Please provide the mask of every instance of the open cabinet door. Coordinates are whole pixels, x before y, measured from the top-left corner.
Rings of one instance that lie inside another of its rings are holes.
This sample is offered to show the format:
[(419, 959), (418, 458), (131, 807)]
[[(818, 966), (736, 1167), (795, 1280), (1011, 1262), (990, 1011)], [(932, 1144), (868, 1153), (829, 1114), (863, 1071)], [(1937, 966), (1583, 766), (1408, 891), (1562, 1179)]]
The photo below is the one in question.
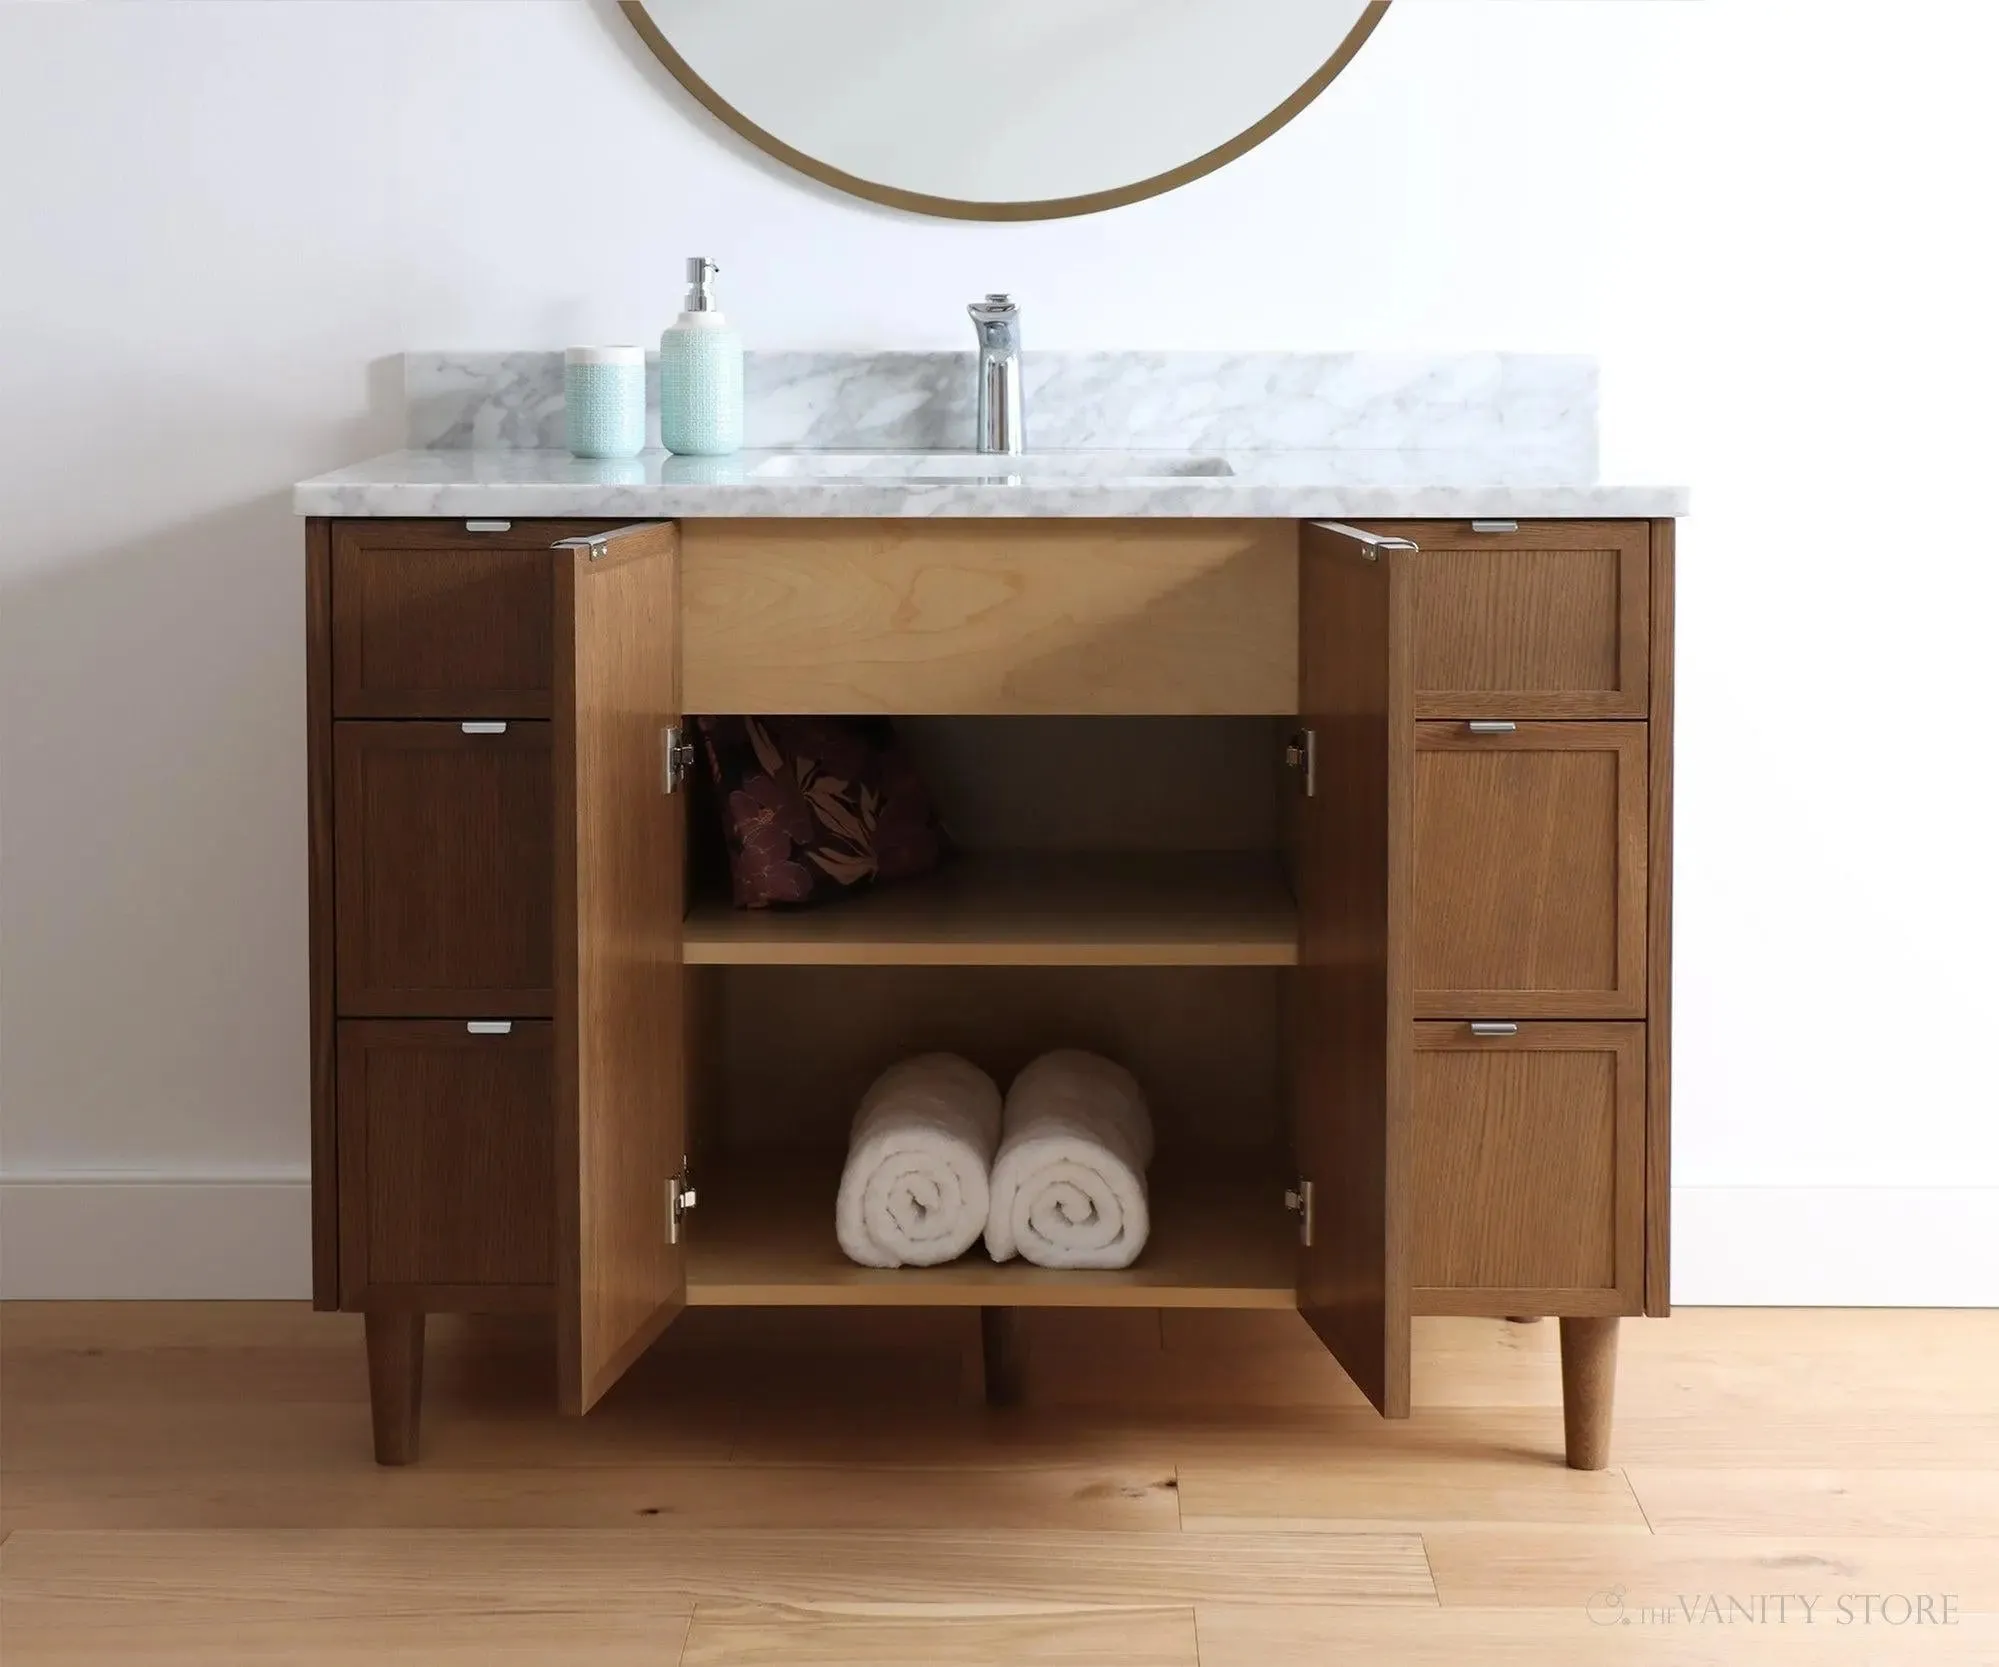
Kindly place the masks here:
[(686, 1304), (683, 1257), (670, 1232), (669, 1185), (684, 1169), (686, 1120), (682, 1058), (682, 943), (686, 797), (666, 733), (679, 734), (678, 528), (661, 522), (557, 544), (554, 554), (555, 648), (554, 723), (559, 1379), (563, 1410), (581, 1413), (594, 1404)]
[(1300, 963), (1293, 1020), (1296, 1054), (1293, 1128), (1305, 1206), (1298, 1297), (1305, 1319), (1376, 1407), (1391, 1417), (1409, 1412), (1406, 1157), (1412, 1028), (1405, 958), (1413, 740), (1407, 564), (1415, 546), (1333, 523), (1308, 523), (1301, 529), (1300, 698), (1305, 790), (1293, 857), (1300, 915)]

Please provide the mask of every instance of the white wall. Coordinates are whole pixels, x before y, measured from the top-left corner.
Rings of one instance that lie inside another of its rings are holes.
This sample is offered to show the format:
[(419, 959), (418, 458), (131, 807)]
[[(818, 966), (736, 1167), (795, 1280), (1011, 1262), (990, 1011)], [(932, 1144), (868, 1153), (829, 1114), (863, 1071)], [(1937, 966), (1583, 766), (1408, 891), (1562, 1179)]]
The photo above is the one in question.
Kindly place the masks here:
[(920, 221), (835, 196), (764, 161), (695, 110), (633, 41), (609, 0), (0, 6), (0, 1160), (6, 1288), (48, 1294), (300, 1292), (304, 1287), (305, 1037), (300, 557), (287, 484), (399, 442), (387, 357), (407, 346), (493, 347), (649, 337), (674, 308), (684, 254), (720, 258), (730, 311), (762, 346), (962, 346), (964, 297), (1003, 286), (1025, 297), (1032, 346), (1579, 349), (1605, 360), (1607, 474), (1694, 481), (1698, 512), (1682, 535), (1677, 1162), (1680, 1300), (1998, 1301), (1999, 1097), (1990, 1057), (1999, 988), (1987, 706), (1996, 582), (1987, 502), (1995, 355), (1986, 236), (1999, 131), (1984, 82), (1999, 24), (1973, 6), (1673, 4), (1403, 0), (1327, 97), (1251, 156), (1174, 194), (1101, 217), (1014, 227)]

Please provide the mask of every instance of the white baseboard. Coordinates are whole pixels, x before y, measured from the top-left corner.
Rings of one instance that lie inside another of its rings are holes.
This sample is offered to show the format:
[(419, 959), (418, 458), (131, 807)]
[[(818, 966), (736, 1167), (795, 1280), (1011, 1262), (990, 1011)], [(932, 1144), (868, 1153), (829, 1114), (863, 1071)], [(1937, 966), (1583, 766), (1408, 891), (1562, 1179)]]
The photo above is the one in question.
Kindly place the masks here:
[(1673, 1189), (1672, 1302), (1692, 1306), (1999, 1307), (1999, 1187), (1694, 1187)]
[[(1684, 1187), (1674, 1191), (1672, 1300), (1682, 1305), (1999, 1307), (1999, 1187), (1929, 1188)], [(302, 1172), (249, 1177), (59, 1175), (0, 1179), (0, 1296), (13, 1299), (307, 1298), (310, 1294), (309, 1182)]]
[(217, 1177), (99, 1174), (10, 1177), (0, 1181), (0, 1297), (11, 1299), (278, 1299), (311, 1297), (310, 1184), (304, 1173)]

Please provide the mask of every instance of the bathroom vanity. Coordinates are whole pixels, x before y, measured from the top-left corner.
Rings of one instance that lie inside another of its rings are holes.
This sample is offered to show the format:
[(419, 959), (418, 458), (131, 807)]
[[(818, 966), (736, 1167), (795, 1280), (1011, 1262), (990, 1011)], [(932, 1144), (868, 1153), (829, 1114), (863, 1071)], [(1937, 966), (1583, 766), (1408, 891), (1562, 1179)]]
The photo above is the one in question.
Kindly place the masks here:
[[(378, 1460), (415, 1456), (424, 1314), (457, 1309), (553, 1310), (563, 1409), (585, 1412), (687, 1305), (957, 1305), (983, 1310), (992, 1383), (1008, 1379), (1009, 1311), (1036, 1305), (1296, 1308), (1384, 1415), (1408, 1414), (1411, 1315), (1559, 1316), (1570, 1464), (1605, 1464), (1617, 1318), (1667, 1311), (1673, 535), (1680, 493), (1561, 482), (1356, 481), (1336, 457), (1178, 453), (1118, 464), (1026, 458), (1009, 477), (979, 463), (802, 451), (603, 466), (539, 450), (409, 451), (302, 485), (308, 592), (315, 1302), (366, 1314)], [(1069, 1273), (969, 1257), (945, 1268), (868, 1270), (840, 1256), (832, 1207), (848, 1117), (869, 1077), (904, 1053), (949, 1047), (1005, 1079), (1037, 1051), (1066, 1043), (1120, 1058), (1148, 1089), (1159, 1134), (1151, 1243), (1129, 1270)], [(795, 915), (729, 909), (687, 736), (699, 713), (894, 714), (963, 851), (941, 874)]]

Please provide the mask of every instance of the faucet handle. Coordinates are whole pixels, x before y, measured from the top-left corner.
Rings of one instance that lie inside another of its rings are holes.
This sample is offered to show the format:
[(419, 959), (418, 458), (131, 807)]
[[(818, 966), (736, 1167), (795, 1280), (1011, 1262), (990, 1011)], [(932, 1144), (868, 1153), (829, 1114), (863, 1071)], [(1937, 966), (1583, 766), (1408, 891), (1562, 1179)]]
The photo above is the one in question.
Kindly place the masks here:
[(982, 299), (968, 304), (967, 313), (976, 322), (997, 322), (1017, 317), (1021, 309), (1007, 292), (990, 292)]

